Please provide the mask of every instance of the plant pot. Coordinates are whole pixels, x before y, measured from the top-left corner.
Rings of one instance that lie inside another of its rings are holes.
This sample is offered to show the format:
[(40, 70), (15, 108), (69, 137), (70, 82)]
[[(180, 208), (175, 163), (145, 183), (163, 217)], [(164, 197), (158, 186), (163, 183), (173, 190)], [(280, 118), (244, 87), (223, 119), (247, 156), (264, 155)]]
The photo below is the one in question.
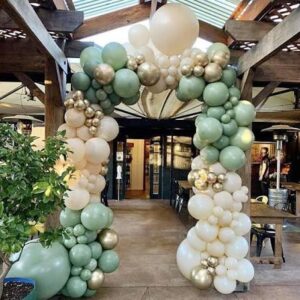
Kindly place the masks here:
[(33, 279), (23, 278), (13, 277), (9, 277), (4, 279), (4, 283), (14, 283), (14, 282), (18, 283), (31, 284), (32, 286), (32, 288), (30, 292), (21, 300), (37, 300), (36, 289), (36, 284), (34, 280)]

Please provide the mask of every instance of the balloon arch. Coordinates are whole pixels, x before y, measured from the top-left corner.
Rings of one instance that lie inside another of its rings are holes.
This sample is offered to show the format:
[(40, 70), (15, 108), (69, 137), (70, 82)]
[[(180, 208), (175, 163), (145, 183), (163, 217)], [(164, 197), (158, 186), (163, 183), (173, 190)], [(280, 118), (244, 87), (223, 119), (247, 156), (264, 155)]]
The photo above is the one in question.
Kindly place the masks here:
[(221, 43), (215, 43), (210, 46), (206, 53), (196, 48), (191, 48), (198, 36), (199, 26), (197, 18), (189, 8), (180, 4), (168, 4), (163, 6), (155, 13), (150, 21), (150, 30), (142, 25), (134, 25), (128, 32), (129, 44), (123, 45), (116, 42), (109, 43), (102, 48), (97, 46), (84, 49), (79, 60), (84, 71), (75, 73), (71, 79), (73, 91), (65, 102), (66, 109), (65, 122), (58, 130), (66, 130), (66, 140), (71, 151), (67, 161), (59, 163), (61, 168), (70, 163), (76, 168), (75, 176), (69, 180), (70, 190), (65, 198), (65, 207), (60, 216), (61, 225), (68, 229), (72, 238), (64, 238), (63, 243), (68, 250), (71, 266), (71, 274), (62, 291), (64, 295), (74, 298), (94, 295), (103, 282), (105, 273), (113, 272), (119, 265), (118, 255), (113, 249), (118, 241), (117, 233), (110, 228), (113, 220), (113, 211), (99, 203), (99, 194), (104, 189), (110, 148), (108, 143), (118, 136), (118, 124), (110, 115), (121, 102), (129, 106), (139, 102), (141, 85), (152, 93), (160, 93), (168, 89), (176, 90), (176, 97), (181, 101), (186, 102), (197, 99), (203, 104), (202, 112), (198, 115), (195, 121), (196, 132), (192, 141), (200, 151), (200, 155), (194, 158), (188, 179), (193, 186), (194, 196), (189, 200), (188, 211), (198, 222), (188, 233), (186, 239), (178, 246), (177, 261), (179, 271), (199, 289), (207, 289), (212, 286), (221, 293), (228, 294), (236, 290), (236, 282), (249, 282), (254, 276), (253, 265), (245, 258), (249, 249), (248, 241), (242, 236), (248, 233), (251, 227), (250, 217), (241, 212), (243, 204), (248, 201), (248, 188), (242, 185), (242, 178), (235, 172), (246, 164), (245, 152), (251, 147), (254, 137), (249, 127), (255, 116), (255, 110), (251, 102), (240, 100), (241, 92), (235, 85), (237, 72), (229, 66), (230, 52), (227, 46)]

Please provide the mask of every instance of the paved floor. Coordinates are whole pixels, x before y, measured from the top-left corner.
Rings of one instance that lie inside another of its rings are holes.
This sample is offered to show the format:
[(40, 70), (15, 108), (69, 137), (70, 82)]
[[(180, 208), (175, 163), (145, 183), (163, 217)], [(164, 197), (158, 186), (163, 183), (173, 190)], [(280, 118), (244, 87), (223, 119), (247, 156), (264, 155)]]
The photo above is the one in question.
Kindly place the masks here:
[[(91, 299), (98, 300), (193, 300), (204, 298), (209, 299), (270, 299), (274, 300), (281, 299), (287, 300), (292, 299), (300, 299), (300, 234), (296, 232), (284, 233), (284, 252), (287, 261), (280, 270), (274, 270), (272, 265), (256, 265), (256, 274), (251, 286), (251, 290), (247, 293), (237, 293), (227, 296), (222, 296), (213, 290), (205, 291), (200, 291), (192, 286), (187, 280), (182, 277), (176, 266), (175, 256), (177, 247), (185, 236), (187, 229), (167, 203), (155, 200), (131, 200), (118, 203), (114, 202), (109, 203), (115, 212), (115, 219), (113, 227), (120, 234), (120, 242), (117, 249), (121, 259), (121, 264), (119, 270), (106, 276), (104, 287)], [(264, 249), (265, 253), (271, 250), (268, 243)]]

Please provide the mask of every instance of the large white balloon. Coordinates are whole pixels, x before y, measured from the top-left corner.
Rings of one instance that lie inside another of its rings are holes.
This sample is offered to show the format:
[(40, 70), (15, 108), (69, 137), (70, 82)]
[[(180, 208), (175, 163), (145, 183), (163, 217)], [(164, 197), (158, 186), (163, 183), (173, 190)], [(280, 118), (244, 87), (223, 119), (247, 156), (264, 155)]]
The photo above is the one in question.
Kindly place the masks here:
[(191, 197), (188, 203), (188, 210), (191, 216), (192, 216), (196, 219), (206, 219), (212, 214), (212, 210), (214, 206), (214, 203), (212, 199), (208, 196), (201, 193), (200, 193)]
[(233, 257), (237, 259), (241, 259), (245, 257), (247, 255), (249, 247), (248, 248), (248, 243), (246, 239), (244, 237), (238, 236), (231, 242), (225, 245), (225, 252), (228, 257)]
[(107, 142), (111, 141), (116, 138), (119, 133), (119, 126), (116, 120), (113, 118), (109, 116), (104, 116), (102, 120), (101, 118), (100, 126), (98, 128), (97, 133), (97, 137), (101, 138), (107, 141)]
[(196, 227), (196, 231), (198, 236), (203, 240), (207, 242), (211, 242), (215, 240), (218, 234), (218, 226), (209, 224), (207, 221), (206, 221), (201, 220), (197, 222)]
[(64, 124), (60, 125), (57, 131), (60, 132), (66, 131), (65, 132), (65, 137), (68, 138), (72, 138), (76, 137), (76, 129), (67, 125), (65, 122)]
[(73, 109), (68, 109), (65, 114), (65, 120), (67, 125), (71, 127), (77, 128), (83, 126), (85, 122), (86, 118), (84, 112), (76, 110), (78, 109), (71, 108)]
[(249, 282), (253, 279), (254, 275), (254, 269), (252, 264), (249, 260), (245, 259), (240, 259), (242, 260), (238, 261), (237, 270), (237, 280), (239, 280), (241, 282)]
[(192, 160), (191, 167), (192, 170), (200, 170), (204, 168), (207, 168), (207, 164), (205, 164), (205, 163), (202, 159), (200, 155), (197, 156)]
[(98, 138), (92, 138), (87, 141), (85, 146), (86, 150), (86, 158), (88, 162), (95, 164), (99, 164), (107, 160), (109, 156), (110, 152), (110, 148), (108, 144), (104, 139)]
[(232, 226), (232, 228), (236, 234), (236, 235), (240, 235), (240, 236), (244, 235), (250, 231), (251, 227), (251, 221), (247, 214), (241, 213), (239, 213), (238, 218), (235, 220), (238, 221), (233, 224), (236, 226)]
[(87, 162), (85, 158), (81, 160), (82, 161), (76, 162), (74, 164), (75, 168), (79, 170), (81, 170), (85, 168), (87, 164)]
[(214, 201), (215, 205), (221, 207), (225, 210), (230, 210), (232, 207), (233, 203), (233, 199), (230, 193), (226, 191), (222, 191), (217, 193), (214, 195)]
[(227, 269), (224, 265), (220, 264), (216, 267), (216, 268), (215, 270), (217, 275), (221, 276), (226, 275)]
[(75, 188), (67, 192), (64, 198), (64, 200), (65, 206), (72, 210), (80, 210), (82, 209), (88, 204), (90, 199), (90, 195), (87, 190), (83, 189), (78, 187), (79, 188)]
[(226, 172), (226, 169), (218, 162), (216, 163), (215, 163), (209, 166), (209, 171), (214, 173), (218, 175), (223, 174), (227, 173)]
[(226, 175), (226, 179), (224, 183), (223, 184), (224, 190), (229, 191), (227, 192), (233, 193), (238, 190), (240, 190), (242, 186), (242, 182), (241, 178), (237, 173), (233, 172), (228, 172)]
[(150, 36), (149, 31), (147, 27), (141, 24), (137, 24), (129, 28), (128, 35), (128, 39), (131, 44), (135, 47), (138, 48), (142, 46), (147, 45)]
[(235, 237), (235, 233), (234, 232), (231, 228), (227, 227), (224, 227), (220, 229), (219, 232), (218, 236), (221, 242), (222, 241), (224, 243), (228, 243), (233, 241)]
[(83, 141), (81, 139), (77, 138), (70, 138), (72, 139), (67, 139), (66, 141), (68, 145), (69, 152), (68, 153), (68, 157), (73, 163), (77, 163), (83, 160), (85, 156), (85, 145)]
[(225, 251), (225, 247), (223, 243), (218, 239), (215, 239), (215, 240), (207, 244), (207, 252), (212, 256), (217, 257), (221, 257), (223, 256)]
[(195, 227), (192, 227), (188, 232), (187, 236), (187, 240), (191, 246), (192, 247), (196, 250), (201, 252), (205, 250), (206, 248), (206, 242), (205, 242), (198, 237), (200, 236), (197, 235)]
[(214, 286), (217, 291), (223, 294), (229, 294), (235, 291), (236, 287), (236, 280), (229, 279), (226, 275), (220, 276), (218, 275), (214, 277)]
[(200, 265), (201, 257), (200, 252), (191, 247), (187, 240), (186, 239), (181, 242), (181, 243), (178, 248), (177, 253), (176, 260), (177, 258), (177, 264), (180, 271), (183, 275), (185, 277), (190, 280), (190, 277), (192, 269), (197, 266)]

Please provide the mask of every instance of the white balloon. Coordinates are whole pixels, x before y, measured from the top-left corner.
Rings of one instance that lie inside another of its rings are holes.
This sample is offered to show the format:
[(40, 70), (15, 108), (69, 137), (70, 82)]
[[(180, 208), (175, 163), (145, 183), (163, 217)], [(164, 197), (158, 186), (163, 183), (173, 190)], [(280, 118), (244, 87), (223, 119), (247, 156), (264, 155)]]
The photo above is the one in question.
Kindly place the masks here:
[(166, 84), (169, 86), (174, 86), (172, 85), (176, 84), (176, 78), (174, 76), (170, 75), (168, 75), (165, 79)]
[(90, 193), (95, 194), (100, 194), (103, 190), (105, 188), (106, 182), (104, 177), (100, 175), (99, 174), (96, 178), (96, 180), (94, 184), (93, 183), (93, 187), (89, 190)]
[(224, 227), (224, 226), (228, 226), (231, 223), (232, 219), (232, 213), (230, 211), (226, 210), (226, 212), (225, 210), (223, 214), (219, 219), (219, 225), (220, 225)]
[(170, 62), (171, 66), (173, 66), (177, 68), (180, 64), (180, 60), (178, 56), (174, 55), (170, 57)]
[(89, 202), (90, 198), (90, 195), (87, 190), (78, 187), (68, 191), (67, 191), (65, 197), (64, 195), (64, 200), (65, 206), (72, 210), (80, 210), (84, 208)]
[(235, 232), (230, 228), (228, 227), (224, 227), (220, 229), (219, 232), (218, 236), (221, 242), (222, 241), (224, 243), (228, 243), (234, 240), (235, 236)]
[(240, 212), (242, 209), (242, 203), (238, 202), (234, 202), (232, 207), (232, 211), (235, 212)]
[(201, 253), (201, 260), (207, 259), (209, 256), (208, 252), (205, 251)]
[(87, 178), (84, 176), (82, 174), (78, 182), (78, 186), (81, 188), (86, 189), (89, 182)]
[(65, 137), (68, 138), (72, 138), (76, 137), (76, 129), (67, 125), (65, 122), (64, 124), (60, 125), (57, 131), (60, 132), (65, 131)]
[(107, 160), (109, 156), (110, 152), (110, 148), (108, 144), (104, 139), (98, 138), (92, 138), (87, 141), (85, 145), (86, 153), (86, 158), (88, 162), (95, 164), (99, 164)]
[(100, 203), (100, 195), (98, 194), (90, 194), (90, 202), (93, 203)]
[(200, 155), (197, 156), (192, 160), (191, 167), (192, 170), (200, 170), (204, 168), (207, 168), (207, 164), (203, 161)]
[(214, 203), (212, 199), (208, 196), (201, 193), (200, 193), (191, 197), (188, 203), (188, 210), (191, 216), (192, 216), (196, 219), (206, 219), (212, 214), (212, 210), (214, 206)]
[(77, 136), (84, 141), (88, 141), (87, 140), (93, 137), (90, 133), (89, 130), (90, 129), (86, 126), (84, 125), (78, 128), (77, 129)]
[(67, 125), (71, 127), (77, 128), (83, 126), (85, 122), (86, 118), (84, 112), (80, 111), (77, 110), (77, 109), (71, 108), (73, 109), (68, 109), (65, 114), (65, 120)]
[(186, 239), (182, 241), (177, 250), (177, 254), (176, 256), (178, 268), (185, 278), (190, 279), (191, 272), (193, 268), (199, 265), (201, 260), (200, 252), (192, 248)]
[(228, 257), (233, 257), (238, 259), (242, 259), (243, 258), (247, 255), (249, 247), (248, 248), (248, 243), (246, 239), (244, 237), (238, 236), (231, 242), (225, 245), (225, 252)]
[(249, 260), (245, 259), (240, 259), (242, 260), (238, 261), (237, 270), (237, 280), (239, 280), (241, 282), (249, 282), (253, 279), (254, 275), (254, 269), (252, 264)]
[(236, 235), (240, 235), (240, 236), (244, 235), (250, 231), (251, 227), (251, 221), (247, 214), (241, 213), (239, 213), (239, 216), (238, 216), (236, 225), (232, 227)]
[(188, 232), (187, 236), (187, 240), (193, 249), (194, 248), (196, 250), (201, 252), (205, 250), (206, 248), (206, 242), (205, 242), (199, 238), (196, 232), (196, 231), (195, 227), (192, 227)]
[(113, 140), (118, 136), (119, 132), (119, 126), (116, 120), (113, 118), (109, 116), (104, 116), (101, 120), (100, 125), (98, 128), (97, 133), (97, 137), (101, 138), (109, 142)]
[(249, 190), (247, 186), (242, 186), (241, 188), (244, 193), (247, 194), (248, 194)]
[(214, 173), (217, 174), (215, 175), (226, 174), (226, 169), (218, 162), (216, 163), (215, 163), (209, 166), (209, 171)]
[(69, 152), (68, 153), (68, 157), (74, 164), (83, 160), (85, 156), (85, 145), (83, 141), (81, 139), (77, 138), (72, 138), (66, 140)]
[(222, 217), (224, 213), (224, 209), (223, 208), (219, 206), (215, 206), (213, 209), (213, 214), (217, 217)]
[(215, 270), (217, 275), (222, 276), (222, 275), (226, 275), (227, 269), (224, 265), (220, 264), (216, 267), (216, 268)]
[(168, 56), (164, 55), (162, 55), (158, 57), (157, 60), (158, 65), (162, 68), (168, 69), (169, 65), (170, 67), (170, 62)]
[(220, 276), (218, 275), (214, 277), (214, 286), (217, 291), (223, 294), (229, 294), (235, 291), (236, 287), (236, 280), (232, 280), (230, 279), (226, 276)]
[(137, 49), (138, 53), (143, 55), (144, 57), (146, 62), (156, 63), (155, 62), (155, 56), (153, 51), (150, 47), (146, 46), (143, 46)]
[(137, 48), (142, 46), (147, 45), (148, 41), (149, 41), (150, 35), (149, 31), (147, 27), (141, 24), (137, 24), (130, 27), (130, 28), (128, 32), (128, 39), (131, 44), (135, 47)]
[(203, 240), (207, 242), (211, 242), (215, 240), (218, 234), (218, 226), (209, 224), (207, 221), (206, 221), (201, 220), (197, 222), (196, 227), (196, 231), (198, 236)]
[(101, 164), (97, 164), (87, 163), (85, 167), (85, 171), (86, 169), (90, 174), (94, 174), (95, 175), (99, 174), (102, 168), (102, 165)]
[(211, 225), (217, 225), (218, 223), (218, 218), (214, 215), (210, 215), (207, 220)]
[(239, 202), (246, 202), (248, 201), (248, 197), (241, 188), (240, 190), (238, 190), (233, 193), (233, 197), (234, 201)]
[(76, 162), (74, 164), (75, 168), (79, 170), (81, 170), (85, 168), (87, 164), (87, 162), (85, 158), (81, 160), (82, 161)]
[(233, 269), (237, 268), (238, 264), (238, 260), (236, 258), (232, 257), (227, 257), (225, 260), (225, 267), (229, 269)]
[(217, 193), (214, 195), (214, 201), (215, 205), (221, 207), (225, 210), (230, 210), (232, 207), (233, 203), (233, 199), (230, 193), (226, 191), (222, 191)]
[(223, 243), (218, 239), (215, 239), (215, 240), (207, 244), (207, 252), (212, 256), (217, 257), (221, 257), (223, 256), (225, 251), (225, 247)]
[(232, 269), (231, 271), (231, 269), (227, 271), (227, 277), (232, 280), (237, 280), (238, 274), (238, 272), (236, 270)]
[(237, 173), (233, 172), (230, 172), (226, 173), (226, 178), (224, 183), (223, 184), (224, 190), (228, 191), (228, 192), (232, 193), (236, 191), (241, 189), (242, 185), (242, 181), (240, 176)]

